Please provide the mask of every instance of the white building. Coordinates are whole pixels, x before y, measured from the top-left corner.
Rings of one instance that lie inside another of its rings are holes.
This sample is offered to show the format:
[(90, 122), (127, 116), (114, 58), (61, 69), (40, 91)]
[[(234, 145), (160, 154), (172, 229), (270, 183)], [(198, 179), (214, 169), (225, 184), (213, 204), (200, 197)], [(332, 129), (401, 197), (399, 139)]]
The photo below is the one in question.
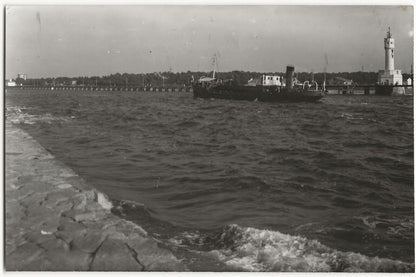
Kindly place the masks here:
[(270, 75), (262, 75), (262, 85), (265, 86), (273, 86), (271, 85), (277, 86), (281, 86), (282, 84), (282, 77), (278, 76)]
[(345, 86), (349, 85), (353, 85), (353, 80), (346, 79), (341, 77), (335, 77), (333, 78), (329, 80), (328, 79), (328, 84), (331, 85), (345, 85)]
[(11, 79), (7, 81), (6, 86), (12, 87), (17, 86), (16, 82)]
[(27, 75), (24, 73), (18, 73), (17, 78), (22, 78), (20, 79), (26, 80), (27, 79)]
[(385, 68), (384, 70), (380, 70), (378, 74), (378, 82), (379, 84), (388, 85), (402, 85), (402, 77), (401, 70), (394, 69), (394, 38), (392, 38), (390, 31), (390, 26), (385, 39), (384, 37), (385, 60)]

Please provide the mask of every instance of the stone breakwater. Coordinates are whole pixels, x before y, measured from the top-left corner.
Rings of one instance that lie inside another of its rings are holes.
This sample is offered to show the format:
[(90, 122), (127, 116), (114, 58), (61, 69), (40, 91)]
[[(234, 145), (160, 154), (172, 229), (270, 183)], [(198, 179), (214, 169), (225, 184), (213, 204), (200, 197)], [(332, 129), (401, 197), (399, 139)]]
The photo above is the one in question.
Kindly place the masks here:
[(111, 204), (104, 195), (86, 186), (85, 182), (73, 171), (58, 161), (29, 135), (6, 121), (5, 176), (5, 269), (9, 271), (166, 271), (185, 271), (185, 267), (170, 251), (159, 246), (157, 241), (147, 235), (145, 230), (133, 223), (120, 218), (110, 212)]

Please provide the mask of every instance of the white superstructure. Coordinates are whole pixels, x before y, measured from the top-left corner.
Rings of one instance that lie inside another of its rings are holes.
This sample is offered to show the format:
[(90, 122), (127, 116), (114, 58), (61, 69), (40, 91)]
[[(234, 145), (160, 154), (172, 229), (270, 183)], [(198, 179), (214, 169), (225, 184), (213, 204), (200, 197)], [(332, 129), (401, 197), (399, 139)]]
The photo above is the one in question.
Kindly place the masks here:
[(274, 75), (262, 75), (262, 85), (265, 86), (281, 86), (282, 84), (282, 77)]

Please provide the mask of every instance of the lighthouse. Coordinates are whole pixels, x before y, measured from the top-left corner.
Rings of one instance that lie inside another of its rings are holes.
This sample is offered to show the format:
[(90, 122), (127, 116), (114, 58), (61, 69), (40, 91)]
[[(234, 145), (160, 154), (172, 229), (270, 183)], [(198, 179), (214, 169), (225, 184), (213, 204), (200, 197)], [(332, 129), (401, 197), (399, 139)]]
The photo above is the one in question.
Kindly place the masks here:
[(394, 39), (391, 34), (389, 26), (386, 39), (384, 37), (385, 60), (385, 66), (384, 70), (380, 70), (378, 76), (378, 85), (402, 85), (402, 77), (401, 70), (394, 69)]

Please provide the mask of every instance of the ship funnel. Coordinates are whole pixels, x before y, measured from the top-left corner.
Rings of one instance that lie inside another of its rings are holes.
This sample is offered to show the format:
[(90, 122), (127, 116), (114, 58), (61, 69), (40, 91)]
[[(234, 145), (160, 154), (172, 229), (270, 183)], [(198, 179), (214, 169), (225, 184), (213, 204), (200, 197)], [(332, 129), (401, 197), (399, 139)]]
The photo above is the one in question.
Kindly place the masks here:
[(294, 66), (290, 65), (288, 65), (286, 69), (286, 88), (291, 89), (293, 88), (293, 80), (294, 70)]

